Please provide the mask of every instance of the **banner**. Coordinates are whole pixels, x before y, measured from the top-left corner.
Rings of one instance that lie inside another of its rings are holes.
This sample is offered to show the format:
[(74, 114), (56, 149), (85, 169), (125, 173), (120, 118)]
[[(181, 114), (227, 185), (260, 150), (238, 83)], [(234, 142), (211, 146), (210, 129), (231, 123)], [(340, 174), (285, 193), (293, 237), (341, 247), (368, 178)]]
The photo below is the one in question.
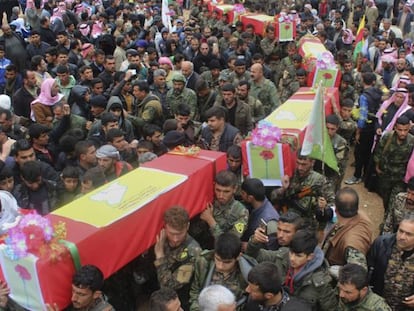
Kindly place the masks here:
[[(172, 189), (184, 182), (188, 176), (147, 168), (138, 168), (112, 182), (107, 184), (77, 200), (51, 213), (52, 214), (84, 222), (96, 227), (104, 227), (136, 211), (163, 193)], [(136, 180), (145, 181), (145, 185), (140, 188), (136, 187)]]
[(301, 151), (301, 155), (308, 156), (313, 159), (317, 159), (323, 162), (335, 171), (339, 172), (339, 170), (334, 152), (333, 147), (326, 128), (325, 117), (325, 106), (323, 101), (322, 86), (320, 83), (317, 91), (308, 125), (306, 131)]
[(10, 296), (13, 300), (17, 301), (20, 305), (26, 309), (35, 311), (44, 310), (44, 302), (36, 267), (37, 257), (31, 254), (23, 258), (16, 260), (9, 259), (5, 254), (5, 245), (0, 245), (0, 258), (1, 268), (4, 276), (7, 281), (7, 284), (11, 291)]
[(282, 144), (278, 144), (272, 149), (266, 149), (262, 147), (257, 146), (250, 142), (247, 142), (246, 144), (249, 169), (249, 177), (261, 179), (265, 186), (280, 186), (282, 185), (281, 181), (284, 174), (284, 166), (283, 159)]

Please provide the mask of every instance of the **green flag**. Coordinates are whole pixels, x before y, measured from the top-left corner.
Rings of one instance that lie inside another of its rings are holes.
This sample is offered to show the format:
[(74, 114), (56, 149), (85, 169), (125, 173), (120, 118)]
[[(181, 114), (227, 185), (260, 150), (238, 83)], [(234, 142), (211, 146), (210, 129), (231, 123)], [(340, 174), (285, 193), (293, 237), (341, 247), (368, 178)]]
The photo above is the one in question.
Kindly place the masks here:
[(302, 146), (301, 155), (316, 159), (321, 161), (334, 170), (339, 172), (339, 170), (334, 152), (333, 147), (326, 128), (325, 117), (325, 106), (323, 100), (322, 87), (322, 83), (319, 83), (309, 121)]

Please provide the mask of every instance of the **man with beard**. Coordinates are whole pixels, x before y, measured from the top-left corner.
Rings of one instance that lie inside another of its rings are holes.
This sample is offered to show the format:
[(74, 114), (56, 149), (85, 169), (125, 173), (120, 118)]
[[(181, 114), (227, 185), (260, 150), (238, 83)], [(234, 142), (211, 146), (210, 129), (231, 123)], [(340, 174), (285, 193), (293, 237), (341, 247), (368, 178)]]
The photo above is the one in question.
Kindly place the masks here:
[(367, 272), (362, 266), (355, 264), (347, 264), (340, 269), (339, 274), (338, 286), (340, 299), (339, 300), (338, 311), (357, 310), (388, 311), (392, 310), (386, 303), (383, 298), (371, 291), (369, 287)]
[(183, 130), (185, 135), (187, 144), (192, 145), (196, 143), (198, 139), (200, 133), (201, 127), (201, 122), (194, 121), (190, 118), (191, 110), (189, 106), (185, 103), (180, 103), (177, 107), (176, 111), (174, 115), (176, 120), (179, 124)]
[(406, 188), (402, 178), (405, 174), (408, 161), (414, 147), (414, 136), (409, 134), (410, 126), (409, 118), (402, 116), (396, 119), (394, 130), (385, 133), (379, 142), (378, 148), (375, 150), (374, 157), (375, 167), (378, 177), (378, 189), (383, 201), (383, 203), (386, 215), (389, 210), (389, 202), (392, 197)]
[(270, 262), (261, 262), (250, 270), (248, 277), (248, 284), (246, 291), (249, 295), (249, 302), (245, 310), (250, 311), (258, 310), (267, 311), (281, 311), (298, 310), (305, 311), (312, 310), (311, 306), (300, 299), (294, 297), (290, 297), (289, 293), (284, 288), (282, 284), (283, 282), (278, 267), (274, 264)]
[(29, 120), (31, 111), (30, 107), (30, 103), (36, 99), (38, 95), (38, 89), (37, 84), (36, 75), (34, 71), (24, 70), (22, 75), (23, 79), (23, 86), (16, 91), (13, 96), (13, 101), (12, 106), (13, 104), (14, 113), (18, 116), (23, 117)]
[(391, 198), (389, 206), (389, 212), (385, 221), (382, 233), (394, 233), (398, 230), (398, 225), (401, 221), (405, 212), (414, 211), (414, 177), (411, 177), (407, 184), (407, 191), (398, 193), (394, 198)]
[(222, 88), (222, 94), (223, 100), (215, 104), (217, 106), (221, 106), (227, 110), (227, 120), (230, 124), (239, 129), (242, 135), (245, 136), (253, 129), (252, 117), (251, 115), (250, 106), (246, 103), (240, 100), (236, 96), (236, 90), (233, 84), (227, 83)]
[(370, 281), (372, 288), (375, 293), (384, 297), (386, 301), (393, 310), (400, 311), (412, 309), (414, 306), (414, 296), (412, 291), (414, 284), (414, 212), (407, 212), (403, 217), (400, 223), (396, 234), (387, 234), (379, 236), (372, 245), (367, 255), (368, 270), (371, 274)]
[(167, 84), (166, 81), (167, 74), (165, 70), (163, 69), (156, 69), (153, 74), (154, 80), (154, 84), (150, 85), (150, 89), (151, 93), (158, 97), (161, 103), (163, 111), (164, 116), (170, 115), (172, 114), (170, 110), (170, 107), (166, 99), (167, 94), (170, 88)]
[(71, 295), (72, 307), (70, 310), (79, 310), (102, 311), (113, 311), (114, 309), (106, 300), (102, 292), (102, 290), (104, 283), (104, 278), (102, 272), (96, 266), (90, 265), (85, 265), (74, 274), (72, 281), (72, 297)]
[(239, 130), (227, 122), (226, 123), (227, 114), (224, 108), (219, 106), (214, 106), (207, 110), (205, 114), (205, 119), (207, 119), (207, 126), (202, 129), (201, 134), (201, 142), (204, 149), (216, 151), (226, 152), (229, 147), (233, 145), (239, 145), (242, 139), (242, 137)]
[(251, 112), (254, 125), (265, 117), (265, 114), (263, 105), (259, 99), (254, 98), (254, 97), (249, 95), (250, 88), (250, 84), (247, 80), (243, 80), (238, 83), (237, 90), (237, 95), (238, 99), (247, 103), (250, 107)]
[[(197, 101), (197, 97), (195, 93), (192, 89), (185, 87), (186, 79), (183, 74), (179, 73), (175, 73), (172, 79), (173, 84), (173, 88), (168, 91), (166, 97), (166, 102), (170, 104), (172, 114), (174, 114), (178, 105), (181, 103), (187, 103), (191, 108), (191, 119), (198, 120), (199, 116)], [(165, 118), (172, 118), (173, 115), (169, 116), (165, 116)]]
[(157, 273), (158, 280), (161, 287), (167, 287), (177, 291), (178, 296), (183, 305), (184, 310), (188, 310), (189, 291), (191, 282), (193, 278), (194, 268), (194, 264), (200, 253), (201, 249), (197, 241), (188, 234), (189, 224), (190, 219), (187, 211), (183, 208), (179, 206), (173, 206), (166, 210), (163, 217), (165, 225), (158, 236), (154, 249), (156, 259), (154, 263)]
[(398, 87), (398, 83), (401, 77), (404, 76), (404, 72), (406, 71), (407, 67), (407, 63), (405, 59), (406, 58), (399, 58), (396, 62), (395, 70), (393, 75), (391, 79), (391, 87), (395, 88)]
[(6, 56), (17, 68), (16, 72), (21, 72), (26, 67), (27, 53), (24, 40), (16, 33), (12, 30), (8, 24), (4, 24), (2, 27), (3, 35), (2, 40), (5, 47), (5, 52)]
[[(335, 196), (332, 186), (322, 174), (313, 171), (314, 160), (306, 156), (301, 155), (299, 150), (296, 165), (296, 169), (292, 178), (286, 175), (282, 179), (282, 187), (273, 191), (271, 195), (272, 202), (276, 202), (282, 209), (285, 208), (290, 211), (294, 211), (306, 219), (313, 220), (315, 219), (323, 223), (332, 219), (333, 213), (329, 205), (333, 205)], [(305, 191), (308, 193), (301, 196)]]

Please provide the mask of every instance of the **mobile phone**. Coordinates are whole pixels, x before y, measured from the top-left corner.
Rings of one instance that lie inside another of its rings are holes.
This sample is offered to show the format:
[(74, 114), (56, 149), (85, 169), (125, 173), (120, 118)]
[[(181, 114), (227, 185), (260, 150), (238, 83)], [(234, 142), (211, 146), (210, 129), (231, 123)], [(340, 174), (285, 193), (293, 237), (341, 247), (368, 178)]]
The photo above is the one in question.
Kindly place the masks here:
[(136, 69), (129, 69), (129, 71), (130, 71), (132, 75), (136, 75)]
[(265, 222), (263, 218), (261, 218), (260, 221), (259, 226), (265, 233), (267, 236), (267, 225), (266, 220)]

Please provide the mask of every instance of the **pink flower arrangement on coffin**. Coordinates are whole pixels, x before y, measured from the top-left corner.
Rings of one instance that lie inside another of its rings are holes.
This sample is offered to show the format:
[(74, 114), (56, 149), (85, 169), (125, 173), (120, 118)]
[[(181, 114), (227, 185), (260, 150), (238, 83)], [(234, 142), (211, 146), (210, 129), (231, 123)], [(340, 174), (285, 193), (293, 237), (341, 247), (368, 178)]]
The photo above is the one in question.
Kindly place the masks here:
[(35, 212), (23, 216), (17, 225), (9, 230), (8, 235), (5, 240), (5, 253), (10, 259), (15, 260), (25, 257), (29, 254), (33, 254), (37, 256), (52, 258), (56, 259), (60, 256), (58, 254), (64, 254), (64, 246), (58, 243), (58, 240), (65, 238), (66, 234), (65, 224), (62, 222), (53, 227), (49, 219), (43, 217)]
[(323, 70), (336, 68), (336, 65), (333, 57), (331, 53), (327, 51), (317, 55), (316, 66), (317, 69)]
[(282, 134), (280, 129), (269, 122), (265, 120), (260, 120), (255, 129), (251, 132), (251, 140), (254, 145), (262, 147), (266, 149), (273, 149), (280, 140)]

